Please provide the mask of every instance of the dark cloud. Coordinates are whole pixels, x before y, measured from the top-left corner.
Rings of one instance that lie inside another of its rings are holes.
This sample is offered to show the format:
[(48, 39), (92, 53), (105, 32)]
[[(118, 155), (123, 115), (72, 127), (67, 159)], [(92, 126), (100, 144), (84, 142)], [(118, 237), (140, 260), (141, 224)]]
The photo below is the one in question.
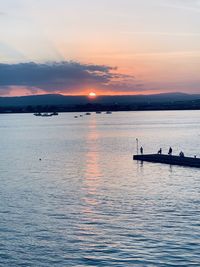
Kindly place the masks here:
[(40, 89), (49, 92), (72, 92), (76, 93), (76, 92), (86, 88), (93, 87), (101, 89), (115, 89), (114, 87), (116, 86), (116, 90), (121, 90), (125, 89), (128, 84), (129, 91), (130, 89), (131, 80), (133, 83), (133, 77), (123, 74), (117, 73), (117, 68), (104, 65), (84, 64), (69, 61), (60, 62), (46, 63), (42, 64), (31, 62), (27, 63), (9, 64), (0, 64), (0, 88), (8, 88), (13, 86), (30, 88), (32, 91)]

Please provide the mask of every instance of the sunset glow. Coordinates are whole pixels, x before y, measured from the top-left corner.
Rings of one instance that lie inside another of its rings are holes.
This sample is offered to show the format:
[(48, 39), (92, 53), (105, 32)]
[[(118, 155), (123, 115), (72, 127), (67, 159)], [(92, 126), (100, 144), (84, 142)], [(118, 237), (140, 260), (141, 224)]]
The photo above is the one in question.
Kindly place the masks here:
[[(36, 1), (30, 0), (28, 5), (22, 0), (9, 0), (2, 2), (0, 17), (2, 29), (0, 48), (0, 95), (37, 94), (41, 92), (47, 94), (58, 93), (68, 95), (88, 95), (87, 88), (95, 88), (99, 95), (127, 95), (173, 92), (200, 93), (199, 83), (200, 53), (199, 14), (200, 6), (199, 1), (161, 0), (143, 0), (139, 1), (133, 0), (69, 1)], [(23, 87), (27, 90), (20, 93), (18, 89)], [(96, 97), (94, 94), (89, 97)]]
[(91, 92), (87, 95), (91, 98), (95, 98), (97, 96), (95, 92)]

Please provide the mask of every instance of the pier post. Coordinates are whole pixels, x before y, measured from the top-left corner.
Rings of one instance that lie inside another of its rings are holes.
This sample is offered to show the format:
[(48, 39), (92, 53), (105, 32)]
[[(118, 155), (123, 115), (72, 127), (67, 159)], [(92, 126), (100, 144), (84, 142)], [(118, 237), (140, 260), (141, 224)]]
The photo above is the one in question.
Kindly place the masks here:
[(136, 140), (136, 144), (137, 152), (137, 156), (139, 153), (139, 141), (137, 137)]

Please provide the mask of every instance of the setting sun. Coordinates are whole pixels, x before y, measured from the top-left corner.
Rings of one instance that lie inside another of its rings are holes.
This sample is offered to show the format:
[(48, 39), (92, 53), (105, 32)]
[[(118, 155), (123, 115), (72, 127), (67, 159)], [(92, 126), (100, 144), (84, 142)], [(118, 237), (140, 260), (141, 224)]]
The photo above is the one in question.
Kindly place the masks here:
[(90, 92), (88, 95), (89, 97), (94, 98), (97, 96), (95, 92)]

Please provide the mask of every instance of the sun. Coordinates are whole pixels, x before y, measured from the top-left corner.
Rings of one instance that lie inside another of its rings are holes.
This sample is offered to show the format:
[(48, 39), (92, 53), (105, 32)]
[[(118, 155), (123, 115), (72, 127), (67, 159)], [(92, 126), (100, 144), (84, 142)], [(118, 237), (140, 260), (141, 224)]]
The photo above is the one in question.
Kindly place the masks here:
[(97, 96), (95, 92), (91, 92), (87, 95), (91, 98), (95, 98)]

